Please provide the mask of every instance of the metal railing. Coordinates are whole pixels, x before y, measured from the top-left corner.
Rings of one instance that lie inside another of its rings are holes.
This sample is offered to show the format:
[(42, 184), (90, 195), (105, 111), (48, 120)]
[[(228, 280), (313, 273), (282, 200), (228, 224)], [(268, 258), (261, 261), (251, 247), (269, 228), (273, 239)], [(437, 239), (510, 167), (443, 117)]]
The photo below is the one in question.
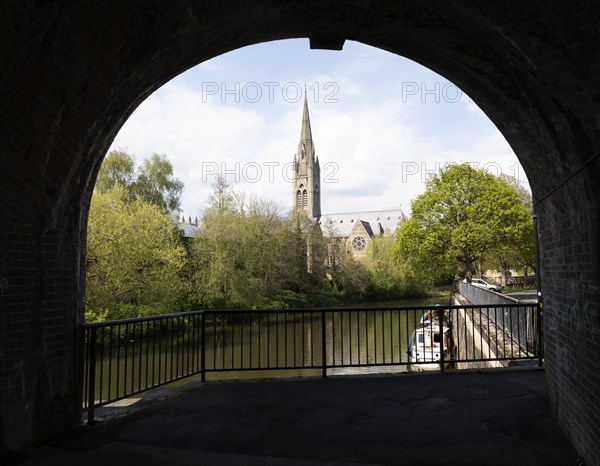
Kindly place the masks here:
[[(95, 408), (198, 374), (203, 382), (209, 373), (252, 372), (254, 376), (266, 376), (276, 370), (292, 375), (320, 375), (326, 378), (328, 371), (379, 366), (395, 366), (399, 369), (411, 368), (408, 352), (414, 332), (426, 315), (443, 314), (444, 321), (452, 330), (451, 344), (458, 349), (472, 349), (452, 352), (452, 363), (538, 358), (540, 314), (538, 306), (508, 305), (438, 306), (413, 307), (300, 309), (280, 310), (208, 310), (88, 324), (84, 324), (84, 409), (88, 414), (88, 422), (93, 422)], [(507, 322), (526, 313), (528, 329), (503, 338), (497, 337), (512, 328)], [(423, 365), (444, 370), (444, 362), (430, 357)], [(536, 344), (522, 341), (531, 337)], [(496, 320), (488, 318), (492, 313), (498, 316)], [(442, 343), (441, 354), (451, 348), (444, 348)]]

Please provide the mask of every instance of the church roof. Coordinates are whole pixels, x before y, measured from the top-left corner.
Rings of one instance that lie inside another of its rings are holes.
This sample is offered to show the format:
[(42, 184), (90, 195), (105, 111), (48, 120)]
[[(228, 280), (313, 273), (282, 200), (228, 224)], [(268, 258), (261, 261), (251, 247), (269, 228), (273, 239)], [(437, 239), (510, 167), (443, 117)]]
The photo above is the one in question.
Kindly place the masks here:
[(193, 224), (187, 223), (177, 223), (177, 227), (182, 233), (182, 237), (186, 238), (190, 238), (195, 237), (196, 233), (200, 231), (199, 227)]
[(348, 237), (356, 222), (361, 221), (367, 230), (369, 232), (376, 236), (382, 233), (387, 234), (393, 234), (396, 230), (400, 220), (407, 218), (401, 209), (391, 209), (387, 210), (369, 211), (328, 214), (324, 214), (317, 219), (325, 236), (329, 236), (332, 228), (334, 237)]

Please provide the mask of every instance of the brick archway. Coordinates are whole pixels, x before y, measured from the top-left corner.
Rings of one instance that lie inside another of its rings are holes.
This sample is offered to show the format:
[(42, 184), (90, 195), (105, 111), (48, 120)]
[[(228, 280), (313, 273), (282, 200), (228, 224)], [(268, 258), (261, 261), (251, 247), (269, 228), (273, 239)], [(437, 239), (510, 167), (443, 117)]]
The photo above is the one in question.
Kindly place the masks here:
[(576, 446), (589, 459), (599, 458), (600, 419), (592, 407), (600, 402), (597, 392), (580, 388), (600, 385), (595, 357), (600, 352), (598, 204), (600, 200), (599, 172), (600, 104), (599, 9), (592, 0), (579, 1), (576, 7), (559, 2), (533, 1), (524, 5), (486, 4), (457, 0), (427, 2), (413, 0), (381, 5), (379, 1), (231, 1), (228, 5), (180, 0), (161, 2), (134, 0), (127, 2), (108, 1), (85, 4), (60, 2), (45, 7), (18, 1), (6, 2), (0, 21), (1, 130), (0, 213), (0, 374), (0, 437), (5, 448), (16, 448), (76, 424), (79, 414), (78, 326), (83, 310), (85, 235), (89, 198), (102, 157), (125, 120), (149, 94), (176, 75), (198, 63), (235, 48), (270, 40), (308, 36), (314, 46), (336, 48), (345, 40), (357, 40), (415, 60), (453, 81), (473, 97), (511, 144), (531, 182), (542, 230), (543, 274), (546, 296), (546, 362), (552, 405)]

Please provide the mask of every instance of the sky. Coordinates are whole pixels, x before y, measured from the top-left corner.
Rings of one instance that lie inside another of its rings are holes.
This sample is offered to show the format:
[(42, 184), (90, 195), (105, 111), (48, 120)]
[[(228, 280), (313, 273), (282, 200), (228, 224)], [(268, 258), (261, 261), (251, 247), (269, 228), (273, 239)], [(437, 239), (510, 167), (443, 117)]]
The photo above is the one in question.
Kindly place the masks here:
[(310, 50), (307, 38), (258, 44), (233, 51), (202, 63), (171, 80), (142, 102), (120, 130), (110, 149), (125, 149), (140, 162), (154, 153), (165, 154), (173, 164), (175, 175), (185, 183), (181, 203), (184, 216), (200, 217), (218, 172), (237, 190), (277, 202), (284, 213), (292, 207), (291, 163), (299, 142), (305, 88), (308, 101), (314, 143), (321, 166), (322, 214), (401, 208), (409, 215), (411, 200), (424, 191), (426, 178), (446, 164), (467, 162), (496, 174), (506, 173), (526, 182), (524, 172), (511, 148), (496, 127), (468, 96), (446, 79), (410, 60), (360, 43), (347, 41), (342, 51)]

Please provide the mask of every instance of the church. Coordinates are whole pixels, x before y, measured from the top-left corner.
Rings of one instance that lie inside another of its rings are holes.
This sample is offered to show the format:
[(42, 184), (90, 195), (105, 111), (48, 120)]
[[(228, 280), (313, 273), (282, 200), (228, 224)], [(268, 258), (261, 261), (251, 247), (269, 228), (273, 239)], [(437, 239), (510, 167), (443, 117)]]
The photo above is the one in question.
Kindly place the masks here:
[(397, 209), (325, 214), (321, 214), (321, 183), (319, 158), (316, 154), (313, 140), (307, 99), (305, 94), (300, 139), (297, 152), (294, 157), (293, 166), (293, 192), (292, 207), (295, 212), (301, 212), (314, 221), (325, 237), (336, 241), (338, 248), (342, 249), (348, 256), (358, 259), (363, 255), (367, 246), (374, 237), (392, 235), (396, 230), (400, 221), (407, 218), (401, 209)]

